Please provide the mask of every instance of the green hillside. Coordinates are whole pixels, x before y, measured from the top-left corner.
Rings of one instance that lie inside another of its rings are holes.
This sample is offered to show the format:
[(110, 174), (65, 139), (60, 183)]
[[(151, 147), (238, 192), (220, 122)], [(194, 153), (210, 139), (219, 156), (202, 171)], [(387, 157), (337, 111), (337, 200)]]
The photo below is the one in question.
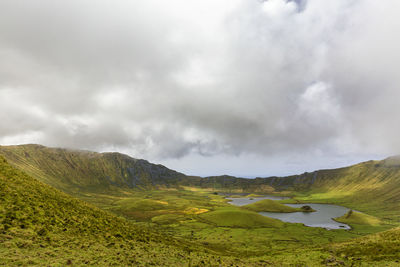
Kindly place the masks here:
[(118, 191), (121, 189), (135, 189), (168, 188), (171, 184), (174, 185), (182, 178), (187, 176), (169, 169), (161, 165), (152, 164), (144, 160), (135, 159), (120, 153), (102, 153), (54, 148), (50, 148), (38, 145), (21, 145), (19, 146), (0, 146), (0, 155), (2, 155), (13, 165), (22, 169), (29, 174), (42, 181), (64, 191), (74, 194), (78, 194), (84, 192), (106, 192)]
[(0, 156), (0, 265), (35, 265), (39, 266), (92, 265), (98, 266), (119, 265), (128, 265), (187, 266), (189, 262), (199, 265), (229, 265), (239, 261), (226, 257), (222, 258), (218, 256), (201, 252), (204, 248), (152, 232), (144, 228), (130, 224), (125, 220), (117, 217), (69, 196), (42, 183), (9, 165), (4, 158)]
[(390, 230), (356, 239), (342, 243), (333, 245), (331, 249), (335, 251), (335, 257), (350, 260), (353, 264), (353, 266), (400, 266), (400, 228), (396, 228)]
[(292, 184), (284, 190), (291, 190), (298, 201), (313, 203), (334, 203), (343, 205), (381, 218), (385, 218), (394, 221), (399, 221), (400, 217), (400, 160), (397, 158), (389, 158), (382, 161), (370, 161), (344, 168), (333, 170), (326, 170), (318, 171), (301, 176), (295, 184), (296, 179), (291, 178)]
[(350, 210), (348, 213), (340, 217), (334, 219), (336, 220), (336, 221), (348, 224), (355, 225), (353, 224), (360, 225), (366, 225), (377, 226), (382, 224), (382, 222), (380, 219), (370, 215)]

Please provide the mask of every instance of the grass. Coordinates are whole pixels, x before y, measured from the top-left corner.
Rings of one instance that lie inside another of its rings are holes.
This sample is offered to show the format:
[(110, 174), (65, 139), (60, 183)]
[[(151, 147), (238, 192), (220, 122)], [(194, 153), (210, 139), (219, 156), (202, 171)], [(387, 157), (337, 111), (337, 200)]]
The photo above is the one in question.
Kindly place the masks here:
[(348, 213), (340, 217), (334, 219), (337, 221), (342, 223), (351, 224), (363, 225), (378, 226), (382, 224), (382, 222), (380, 219), (370, 215), (350, 210)]
[(182, 215), (172, 214), (163, 214), (165, 215), (161, 215), (155, 216), (151, 218), (151, 222), (162, 225), (170, 225), (180, 223), (188, 219), (186, 217)]
[[(70, 265), (119, 266), (191, 266), (259, 266), (278, 265), (281, 260), (265, 255), (265, 249), (272, 251), (277, 248), (276, 244), (281, 243), (283, 247), (287, 247), (287, 242), (292, 242), (298, 247), (297, 241), (291, 238), (289, 228), (281, 232), (278, 227), (246, 228), (219, 227), (193, 219), (208, 213), (197, 214), (194, 212), (184, 215), (153, 217), (154, 221), (166, 225), (165, 231), (171, 227), (185, 236), (178, 239), (173, 238), (164, 231), (160, 234), (131, 223), (67, 195), (34, 179), (9, 165), (5, 160), (0, 159), (0, 222), (0, 265), (13, 266), (17, 265), (60, 266)], [(179, 207), (178, 195), (186, 200), (181, 203), (182, 207), (191, 201), (213, 203), (220, 206), (215, 211), (237, 214), (258, 214), (232, 207), (228, 208), (227, 204), (218, 197), (201, 193), (168, 191), (168, 195), (164, 192), (165, 201)], [(289, 226), (280, 222), (280, 226), (306, 231), (307, 228), (299, 225)], [(161, 196), (161, 192), (142, 192), (157, 199)], [(120, 198), (125, 201), (113, 200), (119, 205), (126, 204), (126, 198)], [(310, 262), (305, 259), (291, 259), (295, 262)], [(148, 202), (141, 202), (146, 210)], [(216, 220), (227, 221), (227, 217)], [(201, 236), (208, 239), (197, 240)], [(245, 227), (254, 226), (252, 222)], [(107, 198), (108, 201), (115, 198)], [(174, 224), (180, 225), (174, 228)]]
[(356, 239), (350, 241), (332, 245), (331, 249), (335, 251), (335, 254), (339, 257), (346, 259), (350, 262), (358, 264), (367, 266), (368, 262), (374, 262), (375, 266), (400, 266), (400, 228), (396, 228), (390, 230)]
[(305, 210), (300, 208), (294, 208), (269, 199), (266, 199), (258, 201), (257, 202), (241, 206), (241, 208), (257, 212), (277, 212), (282, 213), (297, 212), (301, 212), (301, 211), (305, 212)]
[(14, 166), (23, 169), (25, 172), (39, 180), (56, 188), (75, 196), (83, 192), (92, 192), (99, 193), (103, 192), (112, 193), (119, 193), (125, 189), (135, 188), (140, 190), (149, 189), (153, 189), (157, 187), (168, 189), (170, 184), (175, 186), (181, 178), (187, 176), (160, 165), (152, 164), (144, 160), (135, 159), (123, 154), (117, 153), (99, 153), (87, 151), (72, 150), (56, 148), (50, 148), (38, 145), (20, 145), (18, 146), (0, 146), (0, 155), (2, 155)]
[[(398, 204), (400, 200), (400, 162), (398, 158), (392, 159), (390, 158), (382, 161), (370, 161), (339, 169), (331, 170), (323, 170), (287, 178), (286, 182), (287, 184), (286, 190), (290, 188), (292, 196), (301, 203), (329, 203), (342, 205), (371, 215), (386, 220), (390, 220), (394, 222), (400, 221), (400, 207)], [(280, 203), (287, 203), (294, 200), (286, 200)], [(297, 179), (296, 184), (293, 182)]]
[[(340, 230), (329, 231), (324, 229), (307, 227), (300, 224), (283, 223), (277, 220), (278, 226), (272, 228), (270, 223), (253, 224), (249, 222), (248, 212), (260, 219), (258, 214), (227, 203), (223, 196), (214, 194), (208, 190), (204, 191), (200, 190), (161, 190), (125, 192), (123, 196), (115, 196), (102, 201), (102, 208), (112, 211), (140, 224), (147, 225), (162, 232), (183, 240), (189, 240), (194, 243), (221, 254), (245, 258), (251, 261), (266, 260), (278, 266), (283, 263), (300, 264), (307, 263), (307, 266), (311, 266), (315, 259), (311, 260), (306, 257), (295, 257), (290, 253), (308, 254), (317, 249), (322, 251), (313, 253), (327, 258), (331, 256), (329, 252), (323, 251), (320, 247), (335, 242), (340, 242), (371, 233), (388, 229), (391, 225), (357, 227), (350, 231)], [(141, 200), (154, 200), (159, 210), (149, 210), (148, 203), (154, 203)], [(98, 201), (104, 195), (91, 194), (89, 199)], [(133, 206), (136, 210), (137, 214), (131, 214)], [(238, 223), (231, 220), (239, 216)], [(261, 217), (263, 221), (267, 217)]]
[(84, 202), (73, 198), (55, 189), (36, 180), (11, 166), (0, 156), (0, 265), (12, 266), (21, 265), (53, 266), (78, 265), (106, 266), (113, 265), (126, 266), (130, 265), (147, 266), (151, 265), (162, 266), (186, 266), (191, 264), (200, 266), (241, 264), (246, 265), (254, 265), (250, 262), (245, 263), (241, 260), (230, 257), (222, 257), (208, 252), (201, 246), (181, 240), (174, 239), (167, 235), (135, 225)]
[[(0, 265), (65, 265), (71, 261), (75, 265), (127, 265), (208, 266), (213, 265), (254, 266), (294, 266), (349, 265), (396, 266), (399, 255), (399, 229), (387, 230), (397, 225), (400, 218), (400, 168), (396, 160), (368, 162), (341, 169), (320, 171), (284, 178), (260, 179), (248, 180), (225, 176), (202, 179), (184, 176), (160, 166), (138, 161), (119, 154), (107, 154), (46, 148), (39, 146), (18, 146), (14, 147), (0, 147), (0, 154), (5, 155), (12, 165), (25, 170), (28, 175), (12, 167), (2, 159), (0, 165)], [(245, 194), (251, 198), (256, 193), (281, 193), (295, 198), (275, 202), (265, 201), (257, 204), (255, 210), (259, 208), (282, 210), (282, 203), (328, 203), (337, 204), (362, 211), (343, 216), (336, 219), (352, 225), (352, 230), (328, 230), (283, 222), (261, 216), (255, 212), (230, 205), (217, 191)], [(79, 198), (75, 199), (38, 181), (30, 176)]]
[(251, 211), (241, 210), (234, 208), (223, 208), (213, 211), (209, 212), (198, 215), (201, 219), (206, 221), (219, 227), (225, 227), (248, 228), (253, 228), (272, 227), (277, 228), (282, 226), (283, 224), (281, 221), (263, 216)]

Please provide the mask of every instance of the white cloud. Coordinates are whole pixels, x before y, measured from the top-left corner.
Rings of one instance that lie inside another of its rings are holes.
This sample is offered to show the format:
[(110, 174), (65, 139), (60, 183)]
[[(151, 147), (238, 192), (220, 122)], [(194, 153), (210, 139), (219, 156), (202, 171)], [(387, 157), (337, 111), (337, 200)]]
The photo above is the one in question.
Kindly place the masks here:
[(296, 12), (298, 7), (297, 8), (297, 3), (284, 0), (267, 0), (262, 3), (262, 9), (266, 14), (274, 19), (278, 17), (286, 17), (292, 15)]
[(317, 124), (323, 123), (323, 120), (326, 120), (326, 116), (335, 119), (339, 119), (336, 117), (340, 116), (340, 108), (339, 104), (330, 91), (332, 88), (327, 84), (323, 82), (316, 82), (307, 87), (303, 94), (300, 95), (299, 102), (299, 111), (312, 120), (317, 120)]

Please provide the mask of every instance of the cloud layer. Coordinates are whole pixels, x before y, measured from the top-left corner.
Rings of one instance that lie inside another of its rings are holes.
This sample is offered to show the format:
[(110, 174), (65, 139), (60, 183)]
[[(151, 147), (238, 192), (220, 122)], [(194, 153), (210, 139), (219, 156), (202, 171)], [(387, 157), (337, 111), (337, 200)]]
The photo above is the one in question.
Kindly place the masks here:
[[(260, 163), (252, 174), (266, 173), (266, 167), (280, 159), (303, 158), (313, 162), (317, 156), (328, 162), (338, 158), (360, 159), (370, 155), (386, 155), (400, 153), (399, 129), (400, 100), (400, 30), (400, 1), (345, 0), (329, 1), (307, 0), (223, 0), (69, 1), (38, 1), (5, 0), (0, 3), (0, 144), (31, 143), (98, 150), (121, 150), (134, 156), (164, 162), (175, 162), (173, 167), (191, 172), (198, 171), (195, 167), (188, 169), (176, 162), (176, 158), (188, 166), (200, 158), (218, 159), (222, 162), (236, 157), (251, 162), (256, 157)], [(204, 174), (216, 174), (221, 170), (213, 164)], [(232, 168), (234, 174), (246, 171)]]

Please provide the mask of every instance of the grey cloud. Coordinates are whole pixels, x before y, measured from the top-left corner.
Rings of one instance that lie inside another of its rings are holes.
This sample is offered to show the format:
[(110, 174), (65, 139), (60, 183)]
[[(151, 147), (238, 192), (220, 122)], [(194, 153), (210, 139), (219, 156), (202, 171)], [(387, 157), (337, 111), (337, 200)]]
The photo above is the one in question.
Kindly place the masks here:
[(25, 1), (14, 0), (0, 2), (0, 143), (33, 142), (47, 145), (104, 150), (110, 149), (126, 151), (135, 156), (167, 161), (177, 158), (216, 157), (250, 155), (269, 158), (273, 155), (282, 159), (287, 155), (309, 154), (310, 158), (322, 155), (328, 157), (398, 153), (400, 142), (396, 135), (399, 92), (399, 26), (400, 20), (396, 19), (400, 6), (395, 0), (382, 2), (354, 0), (348, 1), (286, 0), (250, 1), (246, 0), (162, 1), (155, 0), (141, 1)]

